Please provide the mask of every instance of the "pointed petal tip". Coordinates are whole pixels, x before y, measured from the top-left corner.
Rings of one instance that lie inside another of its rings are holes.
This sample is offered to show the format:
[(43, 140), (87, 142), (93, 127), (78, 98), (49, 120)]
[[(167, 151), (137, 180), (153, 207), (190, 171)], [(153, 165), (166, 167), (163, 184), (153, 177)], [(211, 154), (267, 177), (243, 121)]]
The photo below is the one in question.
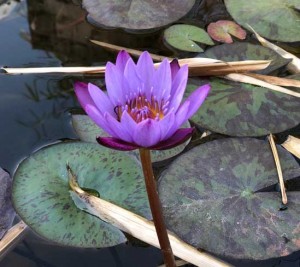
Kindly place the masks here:
[(210, 84), (206, 84), (202, 86), (201, 86), (195, 90), (200, 90), (204, 93), (208, 94), (211, 89), (211, 85)]
[(96, 139), (99, 144), (112, 149), (122, 151), (129, 151), (134, 150), (139, 148), (137, 145), (125, 142), (119, 139), (112, 137), (97, 137)]
[(77, 89), (78, 90), (85, 89), (88, 87), (88, 84), (83, 82), (77, 81), (74, 83), (75, 93)]

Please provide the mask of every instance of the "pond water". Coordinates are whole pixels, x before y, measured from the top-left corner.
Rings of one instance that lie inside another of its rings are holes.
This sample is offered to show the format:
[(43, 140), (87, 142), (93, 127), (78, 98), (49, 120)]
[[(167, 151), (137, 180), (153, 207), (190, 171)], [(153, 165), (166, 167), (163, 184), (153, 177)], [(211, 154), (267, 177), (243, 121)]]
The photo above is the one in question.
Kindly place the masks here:
[[(142, 50), (147, 50), (164, 55), (170, 54), (169, 50), (162, 45), (161, 32), (157, 31), (138, 35), (121, 30), (101, 29), (95, 27), (86, 22), (86, 13), (75, 0), (25, 0), (15, 1), (11, 0), (7, 3), (0, 2), (0, 66), (19, 67), (76, 66), (102, 65), (109, 60), (114, 60), (116, 54), (108, 52), (102, 48), (92, 44), (89, 40), (94, 39)], [(62, 75), (26, 75), (8, 76), (0, 73), (0, 119), (1, 123), (0, 140), (0, 166), (12, 174), (20, 161), (42, 146), (67, 138), (76, 138), (70, 124), (69, 109), (78, 106), (73, 93), (73, 81), (85, 78), (101, 85), (103, 81), (90, 77)], [(23, 241), (0, 262), (0, 267), (26, 267), (43, 266), (48, 267), (79, 266), (132, 267), (136, 266), (147, 267), (154, 267), (162, 263), (162, 258), (158, 249), (151, 247), (137, 247), (130, 244), (104, 249), (78, 249), (56, 246), (30, 233)], [(245, 262), (233, 261), (234, 266), (267, 266), (296, 267), (300, 266), (298, 252), (286, 259), (257, 262)], [(1, 9), (5, 4), (6, 14), (1, 15)]]

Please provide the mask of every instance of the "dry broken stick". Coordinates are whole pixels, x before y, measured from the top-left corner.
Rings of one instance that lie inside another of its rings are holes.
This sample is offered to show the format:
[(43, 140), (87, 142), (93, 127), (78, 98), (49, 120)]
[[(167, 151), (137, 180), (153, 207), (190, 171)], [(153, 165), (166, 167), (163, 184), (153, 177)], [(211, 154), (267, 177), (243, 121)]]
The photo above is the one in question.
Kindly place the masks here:
[[(71, 195), (77, 206), (78, 207), (98, 217), (102, 220), (139, 239), (149, 244), (159, 248), (159, 243), (153, 222), (149, 221), (142, 217), (118, 206), (89, 194), (81, 189), (77, 183), (76, 176), (68, 166), (69, 182), (72, 191)], [(168, 232), (168, 234), (173, 251), (176, 256), (197, 266), (214, 267), (229, 267), (230, 265), (204, 252), (201, 252), (181, 240), (171, 232)]]
[(246, 73), (243, 75), (246, 75), (260, 80), (266, 82), (270, 84), (281, 86), (287, 86), (300, 88), (300, 81), (298, 80), (286, 78), (279, 77), (266, 75), (259, 74), (253, 73)]
[(282, 144), (283, 147), (295, 156), (299, 158), (300, 160), (300, 139), (293, 136), (289, 135), (286, 141), (283, 143)]
[(28, 226), (22, 221), (21, 221), (8, 230), (8, 231), (0, 241), (0, 262), (4, 257), (4, 256), (12, 250), (24, 237), (28, 229)]
[(268, 137), (268, 138), (271, 148), (275, 162), (276, 167), (278, 175), (281, 192), (282, 199), (282, 203), (285, 205), (286, 205), (288, 201), (287, 198), (286, 191), (285, 187), (284, 182), (282, 171), (279, 157), (275, 142), (272, 134), (271, 133)]
[[(265, 69), (270, 63), (270, 61), (262, 60), (258, 61), (256, 60), (246, 61), (226, 62), (222, 62), (214, 59), (198, 58), (187, 58), (178, 60), (180, 66), (186, 64), (189, 66), (189, 76), (210, 76), (225, 75), (233, 72), (237, 73)], [(63, 73), (86, 74), (105, 74), (105, 66), (100, 66), (98, 67), (54, 67), (32, 68), (10, 68), (2, 67), (1, 69), (8, 74), (13, 74), (50, 73)], [(155, 66), (158, 67), (161, 63), (156, 63)]]
[(247, 83), (260, 86), (266, 88), (279, 92), (283, 93), (296, 97), (300, 97), (300, 93), (281, 87), (276, 85), (270, 84), (264, 81), (251, 77), (246, 74), (231, 73), (225, 76), (224, 77), (224, 78), (229, 80), (236, 81), (240, 82)]
[(259, 35), (249, 24), (248, 26), (255, 35), (258, 40), (262, 45), (271, 49), (278, 53), (281, 56), (285, 58), (293, 60), (287, 65), (287, 67), (292, 73), (300, 73), (300, 59), (294, 55), (275, 45)]

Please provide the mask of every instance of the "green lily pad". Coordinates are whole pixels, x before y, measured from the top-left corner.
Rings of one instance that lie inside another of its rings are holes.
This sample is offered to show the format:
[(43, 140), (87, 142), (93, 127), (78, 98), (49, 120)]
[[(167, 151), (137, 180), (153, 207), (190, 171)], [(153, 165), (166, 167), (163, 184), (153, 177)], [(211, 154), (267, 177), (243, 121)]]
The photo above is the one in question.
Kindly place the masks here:
[(123, 1), (115, 0), (83, 0), (83, 7), (88, 11), (89, 15), (95, 22), (105, 26), (138, 30), (143, 29), (148, 29), (160, 27), (176, 21), (188, 13), (195, 3), (195, 0), (163, 0), (159, 1), (151, 0), (144, 1), (136, 0), (127, 0)]
[(211, 78), (210, 80), (190, 79), (188, 88), (185, 90), (189, 93), (200, 85), (210, 83), (212, 88), (208, 96), (196, 114), (191, 119), (197, 124), (205, 128), (214, 132), (221, 133), (233, 136), (262, 136), (270, 133), (278, 133), (294, 127), (298, 125), (300, 121), (300, 114), (299, 110), (300, 100), (299, 98), (265, 88), (248, 84), (236, 82), (215, 78)]
[(265, 69), (255, 72), (262, 74), (268, 74), (284, 66), (290, 62), (290, 60), (282, 57), (272, 50), (268, 48), (264, 47), (260, 45), (256, 45), (244, 42), (243, 43), (239, 42), (236, 42), (232, 44), (224, 44), (212, 47), (206, 50), (201, 56), (202, 57), (204, 56), (209, 58), (213, 58), (229, 62), (230, 61), (258, 60), (271, 60), (270, 65)]
[(71, 122), (74, 130), (78, 136), (81, 141), (93, 143), (98, 144), (96, 140), (96, 137), (100, 136), (105, 137), (109, 136), (108, 134), (99, 127), (91, 120), (89, 116), (85, 115), (77, 114), (72, 114), (71, 118)]
[[(72, 125), (74, 129), (81, 141), (88, 142), (97, 143), (96, 138), (98, 136), (107, 136), (109, 135), (100, 128), (86, 115), (72, 114)], [(152, 162), (156, 162), (171, 158), (172, 157), (177, 155), (182, 152), (190, 140), (178, 146), (171, 149), (165, 150), (152, 150), (151, 153)], [(128, 154), (134, 157), (139, 160), (139, 154), (138, 150), (133, 151), (123, 152)], [(191, 128), (189, 122), (186, 122), (183, 126), (183, 128)]]
[(299, 0), (270, 0), (266, 1), (256, 0), (251, 1), (245, 0), (225, 0), (225, 4), (228, 11), (236, 22), (246, 28), (249, 28), (248, 25), (254, 28), (260, 35), (269, 39), (285, 42), (296, 42), (300, 41), (300, 25), (299, 21), (300, 17), (299, 10)]
[(116, 245), (125, 242), (126, 238), (120, 230), (77, 208), (70, 195), (66, 165), (68, 164), (77, 176), (79, 185), (83, 188), (88, 188), (98, 192), (102, 198), (147, 218), (151, 218), (141, 167), (135, 161), (121, 152), (116, 151), (90, 143), (78, 142), (66, 142), (43, 148), (26, 159), (20, 164), (15, 174), (13, 182), (13, 202), (19, 216), (38, 234), (52, 241), (65, 245), (81, 247), (104, 247)]
[(201, 52), (204, 50), (195, 42), (204, 43), (202, 44), (212, 45), (214, 44), (212, 40), (206, 32), (206, 31), (198, 27), (191, 25), (185, 25), (181, 24), (179, 25), (174, 25), (170, 27), (164, 31), (164, 38), (167, 43), (168, 44), (173, 47), (180, 50), (191, 52)]
[(287, 193), (288, 201), (287, 209), (279, 210), (282, 206), (280, 193), (274, 190), (278, 182), (278, 177), (272, 153), (268, 142), (251, 138), (230, 138), (216, 140), (196, 147), (177, 158), (161, 176), (159, 182), (159, 193), (167, 226), (172, 231), (189, 244), (221, 256), (243, 259), (251, 259), (258, 260), (276, 257), (285, 256), (300, 249), (300, 191), (293, 191), (293, 183), (299, 182), (300, 167), (292, 155), (280, 147), (277, 147), (285, 180), (290, 180)]
[(217, 41), (225, 43), (233, 43), (233, 41), (231, 35), (235, 36), (237, 38), (242, 40), (246, 38), (246, 31), (243, 30), (239, 25), (232, 21), (224, 20), (219, 20), (219, 21), (212, 23), (208, 24), (207, 31), (211, 38)]
[(4, 235), (9, 228), (11, 227), (15, 216), (15, 212), (12, 206), (11, 199), (11, 187), (12, 181), (10, 175), (2, 169), (0, 167), (0, 221), (0, 240)]

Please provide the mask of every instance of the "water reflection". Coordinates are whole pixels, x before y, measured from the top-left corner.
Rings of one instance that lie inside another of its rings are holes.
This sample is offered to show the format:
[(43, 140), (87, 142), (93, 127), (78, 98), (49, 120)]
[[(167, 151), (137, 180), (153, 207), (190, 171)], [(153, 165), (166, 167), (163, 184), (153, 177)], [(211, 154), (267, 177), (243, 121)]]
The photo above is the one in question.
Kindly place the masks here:
[[(0, 33), (2, 37), (0, 41), (0, 66), (27, 67), (73, 65), (96, 65), (103, 64), (108, 60), (114, 58), (114, 55), (89, 42), (89, 39), (96, 39), (113, 42), (125, 46), (146, 47), (146, 40), (155, 40), (158, 36), (140, 36), (136, 38), (132, 35), (125, 39), (126, 34), (122, 32), (117, 36), (107, 30), (98, 30), (85, 22), (85, 13), (79, 5), (75, 5), (70, 1), (48, 0), (29, 0), (27, 1), (11, 1), (16, 5), (0, 21)], [(0, 139), (0, 166), (13, 172), (18, 162), (38, 148), (62, 138), (74, 138), (75, 136), (70, 126), (68, 114), (66, 110), (77, 105), (73, 93), (73, 81), (83, 77), (70, 77), (62, 75), (23, 75), (11, 76), (0, 74), (0, 120), (1, 124)], [(122, 245), (112, 249), (88, 250), (69, 248), (64, 248), (51, 244), (38, 238), (31, 234), (1, 261), (0, 265), (4, 267), (27, 266), (100, 266), (138, 266), (145, 258), (149, 259), (143, 266), (156, 266), (161, 263), (161, 253), (155, 248), (134, 248), (126, 245)], [(5, 5), (2, 0), (0, 7)], [(24, 16), (28, 11), (28, 17)], [(98, 84), (103, 82), (99, 79)]]

